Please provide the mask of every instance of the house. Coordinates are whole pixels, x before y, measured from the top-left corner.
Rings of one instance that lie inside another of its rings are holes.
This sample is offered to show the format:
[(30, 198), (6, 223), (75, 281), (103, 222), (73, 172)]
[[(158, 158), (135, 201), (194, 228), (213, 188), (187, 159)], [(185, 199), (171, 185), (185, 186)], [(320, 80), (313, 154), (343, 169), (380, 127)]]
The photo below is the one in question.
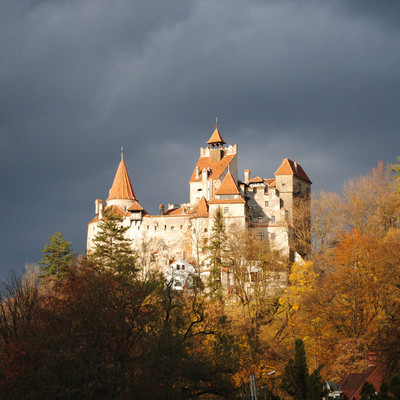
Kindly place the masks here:
[(356, 400), (360, 399), (361, 395), (361, 391), (363, 386), (366, 382), (373, 384), (377, 393), (379, 393), (380, 388), (383, 382), (384, 371), (384, 367), (376, 362), (376, 354), (371, 352), (368, 356), (368, 360), (369, 366), (365, 371), (358, 373), (353, 372), (349, 373), (343, 378), (338, 382), (339, 389), (342, 393), (342, 399), (345, 395), (349, 400), (355, 399)]

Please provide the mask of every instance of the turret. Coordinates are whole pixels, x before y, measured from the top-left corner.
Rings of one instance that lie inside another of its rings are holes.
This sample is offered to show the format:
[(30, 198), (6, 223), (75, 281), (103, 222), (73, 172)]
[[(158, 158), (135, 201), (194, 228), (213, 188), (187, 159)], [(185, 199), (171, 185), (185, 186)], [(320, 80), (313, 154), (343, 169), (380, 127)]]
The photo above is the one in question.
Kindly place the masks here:
[(113, 183), (110, 189), (108, 198), (107, 199), (107, 206), (115, 205), (125, 212), (137, 201), (132, 186), (123, 157), (123, 148), (121, 148), (121, 160), (118, 167)]

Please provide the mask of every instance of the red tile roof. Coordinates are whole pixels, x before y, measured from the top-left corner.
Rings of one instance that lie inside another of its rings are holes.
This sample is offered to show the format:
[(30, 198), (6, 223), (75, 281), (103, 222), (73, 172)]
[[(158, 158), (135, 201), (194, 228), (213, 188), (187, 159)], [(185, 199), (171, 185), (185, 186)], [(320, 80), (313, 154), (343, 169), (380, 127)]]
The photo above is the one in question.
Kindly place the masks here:
[(111, 188), (109, 192), (109, 196), (106, 201), (120, 199), (127, 199), (131, 200), (136, 199), (132, 186), (125, 164), (123, 159), (121, 159)]
[(367, 382), (373, 384), (377, 393), (379, 393), (380, 387), (383, 381), (383, 366), (379, 365), (375, 366), (370, 366), (366, 371), (359, 373), (350, 373), (345, 377), (338, 383), (339, 388), (345, 396), (350, 399), (354, 399), (358, 400), (361, 396), (361, 390), (363, 385)]
[(208, 205), (206, 200), (204, 196), (202, 196), (197, 206), (197, 211), (196, 216), (199, 217), (204, 217), (204, 218), (209, 216)]
[(104, 211), (112, 210), (112, 211), (115, 215), (123, 217), (128, 216), (129, 216), (129, 213), (126, 213), (117, 206), (116, 205), (113, 205), (105, 207)]
[[(202, 180), (201, 171), (208, 168), (210, 169), (210, 174), (208, 179), (217, 180), (227, 167), (229, 163), (233, 160), (236, 154), (225, 155), (220, 161), (210, 161), (210, 157), (200, 157), (198, 161), (189, 182), (196, 182)], [(199, 176), (200, 177), (196, 178), (196, 167), (200, 168), (199, 169)]]
[(99, 220), (98, 215), (96, 215), (88, 224), (88, 225), (92, 223), (100, 221)]
[(268, 186), (276, 186), (276, 179), (265, 179), (266, 183), (267, 181)]
[(134, 201), (136, 202), (132, 204), (128, 209), (128, 211), (144, 211), (143, 207), (140, 205), (138, 201)]
[(251, 179), (249, 182), (250, 183), (263, 182), (264, 180), (258, 176), (256, 177)]
[(220, 186), (216, 191), (215, 194), (218, 195), (239, 194), (241, 194), (240, 193), (236, 184), (230, 172), (228, 172), (225, 177)]
[(164, 214), (165, 215), (179, 215), (184, 214), (184, 211), (182, 207), (178, 207), (178, 208), (167, 209)]
[(217, 199), (214, 197), (210, 202), (209, 200), (209, 204), (244, 204), (246, 203), (244, 199), (243, 198), (239, 196), (237, 199)]
[(207, 143), (208, 144), (216, 144), (221, 143), (219, 144), (224, 144), (226, 143), (223, 139), (218, 129), (218, 126), (216, 125), (215, 129), (211, 137)]
[(296, 163), (289, 159), (285, 158), (283, 160), (281, 165), (275, 173), (275, 175), (294, 175), (307, 182), (312, 183), (303, 169), (300, 165), (301, 164)]

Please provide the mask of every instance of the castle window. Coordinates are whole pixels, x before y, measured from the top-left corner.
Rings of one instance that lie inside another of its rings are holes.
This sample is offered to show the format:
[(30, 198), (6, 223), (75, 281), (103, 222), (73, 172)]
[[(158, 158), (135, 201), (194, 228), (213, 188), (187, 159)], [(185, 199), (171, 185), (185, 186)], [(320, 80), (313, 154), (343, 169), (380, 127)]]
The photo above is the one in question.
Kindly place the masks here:
[(155, 232), (156, 231), (158, 230), (158, 226), (156, 224), (154, 227)]
[(258, 222), (261, 223), (263, 222), (263, 217), (261, 216), (259, 217), (258, 218)]
[(208, 230), (207, 228), (204, 228), (204, 231), (205, 233), (209, 231)]
[(185, 270), (185, 266), (186, 265), (182, 264), (182, 270)]
[(265, 207), (269, 207), (269, 201), (265, 201)]
[(176, 269), (179, 270), (180, 270), (180, 264), (177, 264)]
[(183, 225), (180, 225), (180, 229), (182, 230), (183, 229)]
[(275, 223), (276, 222), (276, 218), (275, 215), (272, 215), (271, 218), (271, 222)]
[(229, 207), (224, 207), (224, 214), (228, 214), (229, 212)]
[(256, 201), (253, 201), (252, 204), (253, 207), (257, 206), (256, 205)]
[(147, 225), (147, 230), (149, 230), (149, 225)]
[(259, 239), (262, 240), (264, 239), (264, 233), (260, 233), (259, 235)]
[(257, 189), (255, 186), (253, 189), (253, 193), (256, 194), (257, 193)]
[(171, 226), (171, 230), (174, 230), (175, 228), (175, 226)]
[(265, 187), (264, 190), (264, 194), (267, 195), (268, 195), (268, 187)]
[(166, 230), (167, 229), (167, 225), (164, 225), (164, 230)]

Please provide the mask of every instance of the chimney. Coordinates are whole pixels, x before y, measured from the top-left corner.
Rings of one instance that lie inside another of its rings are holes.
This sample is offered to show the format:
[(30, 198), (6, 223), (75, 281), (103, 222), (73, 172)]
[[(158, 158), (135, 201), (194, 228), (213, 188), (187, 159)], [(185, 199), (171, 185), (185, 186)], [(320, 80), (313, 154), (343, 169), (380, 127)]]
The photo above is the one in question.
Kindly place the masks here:
[(164, 204), (160, 204), (159, 207), (159, 211), (160, 215), (163, 215), (165, 210)]
[(205, 182), (207, 181), (208, 177), (208, 173), (207, 169), (204, 168), (202, 171), (202, 181)]
[(200, 178), (199, 177), (199, 168), (197, 165), (195, 169), (196, 179)]
[(103, 204), (102, 200), (98, 199), (96, 199), (95, 202), (95, 214), (99, 216), (97, 217), (100, 219), (102, 219), (103, 205)]
[(298, 171), (298, 165), (296, 161), (294, 161), (294, 166), (297, 173)]
[(247, 185), (249, 183), (250, 179), (250, 171), (251, 170), (248, 169), (244, 170), (244, 181)]

